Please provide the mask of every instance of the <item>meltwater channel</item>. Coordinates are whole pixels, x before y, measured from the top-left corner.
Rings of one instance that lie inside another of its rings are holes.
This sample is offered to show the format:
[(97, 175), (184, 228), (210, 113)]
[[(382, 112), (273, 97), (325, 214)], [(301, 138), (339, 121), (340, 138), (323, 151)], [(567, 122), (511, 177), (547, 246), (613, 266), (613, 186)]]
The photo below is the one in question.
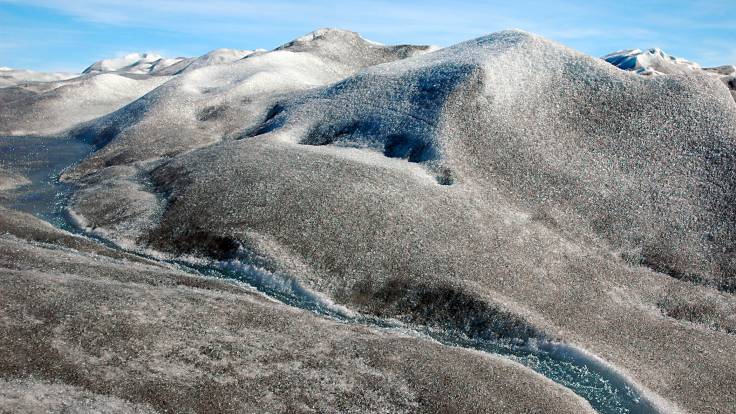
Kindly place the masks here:
[[(297, 282), (287, 276), (274, 274), (243, 261), (213, 262), (204, 265), (172, 260), (166, 262), (198, 275), (233, 279), (247, 284), (277, 301), (346, 323), (363, 325), (376, 329), (397, 330), (432, 339), (448, 346), (468, 348), (503, 356), (522, 364), (566, 387), (588, 401), (596, 411), (607, 414), (644, 413), (657, 412), (653, 404), (641, 395), (629, 380), (597, 359), (574, 347), (560, 343), (541, 341), (516, 345), (513, 341), (482, 338), (471, 338), (447, 329), (435, 329), (424, 326), (412, 326), (348, 311), (299, 286)], [(0, 167), (23, 174), (31, 182), (6, 193), (0, 199), (0, 203), (8, 207), (32, 214), (64, 230), (72, 231), (110, 246), (114, 246), (110, 241), (86, 234), (70, 222), (66, 207), (75, 186), (60, 181), (59, 176), (64, 169), (79, 162), (95, 149), (90, 145), (70, 138), (0, 137)], [(128, 251), (155, 260), (160, 260), (137, 253)]]

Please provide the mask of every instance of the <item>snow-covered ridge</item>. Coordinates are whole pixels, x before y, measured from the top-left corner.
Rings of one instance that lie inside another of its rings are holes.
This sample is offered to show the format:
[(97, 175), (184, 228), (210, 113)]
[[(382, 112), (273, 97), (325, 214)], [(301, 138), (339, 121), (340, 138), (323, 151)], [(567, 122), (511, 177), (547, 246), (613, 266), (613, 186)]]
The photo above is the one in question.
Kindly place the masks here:
[(363, 37), (358, 33), (349, 30), (330, 28), (321, 28), (293, 40), (280, 46), (275, 50), (287, 50), (298, 51), (323, 47), (335, 48), (347, 45), (359, 45), (364, 47), (383, 48), (387, 46)]
[(89, 74), (109, 72), (121, 72), (141, 74), (151, 74), (157, 71), (177, 63), (186, 58), (179, 58), (169, 59), (154, 53), (132, 53), (121, 57), (103, 60), (94, 63), (83, 71), (84, 74)]
[(266, 51), (261, 48), (255, 51), (235, 49), (220, 48), (211, 51), (199, 57), (183, 59), (176, 63), (155, 72), (158, 75), (175, 75), (190, 71), (207, 66), (229, 64), (251, 55), (255, 52)]
[(112, 72), (136, 74), (160, 75), (164, 76), (173, 75), (207, 66), (231, 63), (251, 55), (255, 51), (235, 49), (219, 48), (198, 57), (188, 57), (166, 58), (154, 53), (133, 53), (120, 57), (96, 62), (83, 71), (84, 74), (95, 74)]
[(642, 75), (647, 75), (679, 73), (697, 70), (701, 69), (700, 65), (691, 61), (670, 55), (658, 48), (653, 48), (643, 51), (640, 49), (633, 49), (618, 51), (604, 56), (603, 59), (616, 66), (622, 69), (632, 71)]
[(346, 30), (330, 28), (321, 28), (306, 34), (298, 38), (290, 43), (303, 43), (313, 41), (325, 37), (333, 35), (338, 35), (356, 37), (360, 38), (365, 41), (372, 44), (379, 46), (383, 46), (382, 44), (377, 42), (366, 39), (361, 36), (356, 32)]
[(726, 65), (710, 68), (703, 68), (697, 63), (681, 58), (670, 55), (658, 48), (654, 48), (644, 51), (637, 49), (623, 50), (606, 55), (602, 59), (623, 70), (631, 71), (644, 76), (655, 76), (669, 74), (692, 73), (698, 72), (707, 74), (719, 78), (730, 90), (735, 100), (736, 98), (736, 66), (732, 65)]
[(17, 69), (6, 67), (0, 67), (0, 88), (10, 86), (14, 86), (22, 83), (33, 82), (52, 82), (66, 80), (78, 76), (78, 74), (71, 73), (57, 72), (47, 73), (49, 72), (37, 72), (29, 70)]
[(725, 76), (736, 76), (736, 66), (732, 65), (722, 65), (724, 66), (720, 66), (711, 68), (706, 68), (703, 70), (713, 73)]
[[(17, 103), (0, 109), (0, 135), (53, 135), (67, 132), (74, 126), (111, 113), (151, 92), (156, 91), (136, 106), (159, 107), (159, 111), (133, 111), (127, 115), (137, 114), (146, 119), (153, 113), (157, 113), (159, 125), (164, 117), (180, 128), (159, 131), (161, 136), (170, 136), (180, 142), (182, 130), (188, 130), (208, 143), (247, 124), (258, 121), (267, 105), (243, 105), (243, 102), (271, 100), (277, 95), (324, 85), (344, 78), (363, 68), (428, 52), (428, 46), (382, 46), (364, 39), (357, 33), (344, 30), (320, 29), (270, 52), (264, 50), (216, 49), (198, 57), (168, 59), (156, 53), (133, 53), (112, 59), (101, 60), (89, 66), (78, 78), (79, 82), (67, 81), (39, 84), (32, 87), (0, 89), (0, 101)], [(116, 124), (116, 128), (107, 129), (109, 138), (115, 136), (122, 126)], [(122, 120), (132, 123), (137, 117), (121, 115)], [(137, 129), (126, 129), (132, 135)], [(15, 82), (3, 86), (16, 86)]]

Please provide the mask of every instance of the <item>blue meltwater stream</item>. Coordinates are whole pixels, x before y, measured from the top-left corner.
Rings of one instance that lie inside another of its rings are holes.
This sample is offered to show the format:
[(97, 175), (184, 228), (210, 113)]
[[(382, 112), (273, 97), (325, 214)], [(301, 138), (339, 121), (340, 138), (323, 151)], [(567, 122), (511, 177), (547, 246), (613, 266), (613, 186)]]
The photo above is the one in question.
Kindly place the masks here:
[[(490, 338), (470, 338), (459, 332), (422, 326), (407, 326), (394, 321), (344, 311), (339, 307), (328, 303), (318, 295), (304, 289), (287, 276), (274, 274), (245, 262), (214, 262), (205, 266), (177, 261), (168, 262), (203, 276), (213, 276), (234, 279), (249, 285), (277, 301), (346, 323), (359, 324), (382, 330), (400, 330), (433, 339), (448, 346), (468, 348), (503, 356), (522, 364), (571, 390), (589, 402), (596, 411), (609, 414), (644, 413), (657, 412), (651, 402), (641, 396), (628, 379), (608, 367), (602, 362), (572, 346), (540, 340), (523, 343)], [(60, 182), (58, 178), (64, 169), (77, 163), (93, 151), (93, 147), (78, 140), (58, 138), (14, 137), (0, 137), (0, 171), (7, 170), (23, 174), (31, 183), (0, 194), (0, 204), (37, 216), (60, 228), (84, 234), (70, 223), (66, 208), (74, 189), (73, 185)], [(110, 243), (96, 238), (100, 242), (110, 245)]]
[(57, 179), (62, 171), (66, 168), (77, 163), (94, 150), (92, 146), (72, 138), (0, 137), (0, 171), (5, 170), (19, 173), (29, 180), (30, 184), (19, 187), (4, 194), (0, 201), (7, 207), (32, 214), (49, 222), (58, 227), (66, 227), (66, 203), (73, 190), (73, 185), (61, 182)]

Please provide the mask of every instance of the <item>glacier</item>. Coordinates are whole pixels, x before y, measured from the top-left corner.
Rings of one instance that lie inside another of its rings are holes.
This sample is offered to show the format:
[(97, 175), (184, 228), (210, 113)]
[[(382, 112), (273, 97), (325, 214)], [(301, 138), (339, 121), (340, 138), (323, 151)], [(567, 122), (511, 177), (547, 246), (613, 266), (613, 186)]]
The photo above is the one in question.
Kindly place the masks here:
[(176, 410), (338, 412), (730, 412), (735, 400), (736, 376), (729, 368), (736, 354), (736, 216), (733, 209), (736, 186), (736, 74), (732, 65), (707, 68), (657, 49), (630, 49), (595, 58), (523, 30), (502, 31), (443, 48), (426, 45), (382, 45), (347, 30), (320, 29), (270, 50), (217, 49), (202, 56), (169, 58), (143, 52), (97, 62), (80, 74), (8, 75), (0, 90), (0, 263), (5, 331), (0, 347), (8, 357), (0, 365), (0, 405), (26, 410), (94, 402), (93, 406), (131, 412)]

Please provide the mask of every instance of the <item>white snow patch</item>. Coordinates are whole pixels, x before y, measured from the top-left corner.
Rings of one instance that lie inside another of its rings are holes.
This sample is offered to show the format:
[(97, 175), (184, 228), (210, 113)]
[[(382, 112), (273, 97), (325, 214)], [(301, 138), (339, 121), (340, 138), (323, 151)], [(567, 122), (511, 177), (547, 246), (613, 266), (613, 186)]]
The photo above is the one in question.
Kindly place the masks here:
[(96, 62), (84, 70), (83, 73), (88, 74), (111, 72), (120, 72), (136, 74), (152, 74), (165, 68), (184, 60), (184, 58), (179, 58), (169, 59), (154, 53), (132, 53), (116, 58), (103, 60)]
[(645, 51), (638, 49), (633, 49), (618, 51), (604, 56), (603, 59), (616, 66), (621, 69), (635, 72), (641, 75), (650, 75), (679, 73), (695, 71), (701, 69), (700, 65), (691, 61), (670, 55), (658, 48), (652, 48)]

